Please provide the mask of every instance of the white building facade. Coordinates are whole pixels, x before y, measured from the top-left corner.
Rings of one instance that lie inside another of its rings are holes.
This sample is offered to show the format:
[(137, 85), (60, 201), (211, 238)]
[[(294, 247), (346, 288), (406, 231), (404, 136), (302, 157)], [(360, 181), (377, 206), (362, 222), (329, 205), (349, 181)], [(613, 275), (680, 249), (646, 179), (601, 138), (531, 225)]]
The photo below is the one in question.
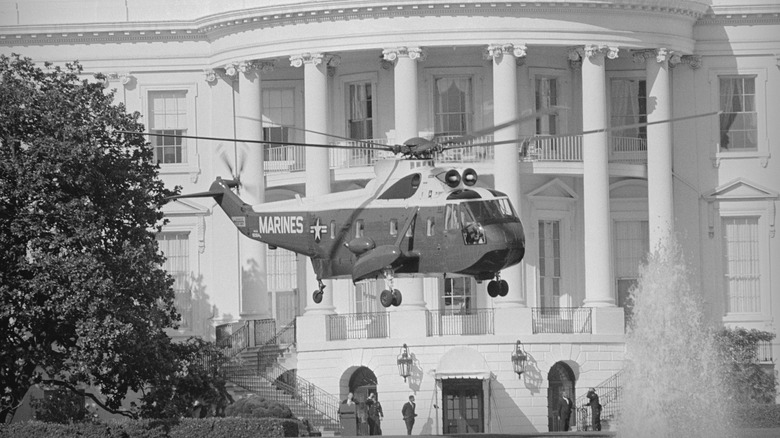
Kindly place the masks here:
[[(317, 284), (309, 261), (244, 238), (211, 199), (188, 199), (165, 206), (168, 223), (159, 237), (176, 289), (182, 324), (175, 336), (215, 338), (218, 327), (250, 327), (253, 347), (295, 322), (297, 343), (281, 359), (285, 367), (339, 401), (351, 390), (361, 397), (376, 390), (385, 409), (384, 433), (405, 433), (399, 410), (411, 393), (418, 399), (414, 433), (495, 432), (541, 432), (558, 428), (553, 418), (562, 389), (579, 398), (589, 387), (612, 388), (607, 383), (624, 367), (626, 300), (647, 253), (677, 234), (689, 266), (693, 285), (703, 293), (708, 318), (718, 323), (778, 332), (775, 320), (780, 314), (780, 237), (775, 235), (780, 189), (780, 5), (772, 1), (615, 1), (465, 2), (392, 0), (378, 1), (154, 1), (146, 0), (0, 1), (0, 53), (25, 55), (39, 63), (80, 61), (88, 74), (105, 73), (118, 101), (140, 114), (150, 132), (215, 137), (223, 140), (151, 138), (167, 186), (182, 186), (182, 193), (205, 191), (217, 176), (229, 177), (241, 169), (241, 197), (251, 205), (360, 188), (373, 176), (373, 163), (383, 157), (358, 147), (353, 150), (258, 145), (225, 139), (258, 139), (296, 143), (347, 143), (365, 139), (392, 144), (417, 136), (442, 138), (478, 131), (531, 112), (556, 107), (560, 111), (488, 136), (486, 141), (533, 137), (536, 141), (450, 151), (438, 158), (439, 164), (475, 168), (484, 183), (510, 195), (526, 229), (526, 254), (522, 264), (501, 273), (511, 286), (507, 297), (491, 299), (484, 284), (465, 278), (433, 277), (396, 280), (405, 297), (401, 306), (384, 310), (376, 296), (384, 282), (326, 281), (324, 300), (317, 305), (310, 296)], [(413, 360), (409, 377), (399, 377), (397, 361), (404, 343)], [(528, 359), (519, 377), (511, 359), (519, 340)], [(683, 120), (605, 131), (601, 129), (671, 119)], [(766, 359), (780, 355), (777, 343), (762, 349)]]

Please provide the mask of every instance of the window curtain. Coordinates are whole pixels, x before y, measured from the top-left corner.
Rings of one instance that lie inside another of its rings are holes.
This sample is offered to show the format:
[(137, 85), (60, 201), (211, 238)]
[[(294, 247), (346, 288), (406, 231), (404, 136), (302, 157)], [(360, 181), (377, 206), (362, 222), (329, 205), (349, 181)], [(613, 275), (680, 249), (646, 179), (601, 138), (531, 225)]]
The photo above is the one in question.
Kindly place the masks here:
[(741, 82), (731, 78), (720, 79), (720, 87), (721, 109), (723, 111), (720, 116), (721, 149), (729, 149), (730, 143), (729, 133), (733, 124), (737, 117), (737, 113), (742, 111), (742, 106), (739, 97), (742, 93), (742, 89)]
[[(639, 123), (639, 81), (623, 79), (616, 79), (611, 82), (611, 98), (612, 120), (612, 126), (618, 126)], [(617, 131), (615, 135), (620, 137), (639, 138), (639, 128), (635, 127)]]
[(436, 104), (437, 123), (436, 130), (444, 135), (458, 135), (465, 134), (469, 128), (467, 118), (470, 105), (470, 78), (438, 78), (436, 82), (437, 91)]

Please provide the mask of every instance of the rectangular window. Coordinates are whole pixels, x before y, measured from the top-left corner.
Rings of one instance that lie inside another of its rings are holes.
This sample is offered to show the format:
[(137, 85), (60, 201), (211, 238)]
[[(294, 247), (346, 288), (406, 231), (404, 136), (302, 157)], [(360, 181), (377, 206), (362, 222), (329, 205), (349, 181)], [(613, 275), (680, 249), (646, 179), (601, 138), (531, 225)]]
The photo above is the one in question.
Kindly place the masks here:
[(561, 285), (561, 253), (560, 230), (560, 221), (548, 220), (539, 220), (539, 281), (540, 307), (547, 308), (555, 308), (560, 307)]
[[(611, 80), (610, 86), (611, 126), (615, 127), (647, 122), (647, 105), (646, 80), (638, 79), (620, 78), (616, 78)], [(647, 139), (647, 133), (646, 126), (641, 126), (614, 131), (612, 135), (614, 137)]]
[[(290, 127), (295, 126), (294, 88), (271, 88), (262, 90), (263, 134), (265, 140), (277, 142), (285, 142), (290, 141), (291, 133)], [(294, 160), (294, 153), (291, 146), (273, 144), (264, 146), (264, 161), (283, 161)]]
[(164, 232), (158, 234), (156, 238), (160, 249), (166, 259), (163, 268), (173, 277), (174, 281), (173, 287), (175, 294), (175, 307), (181, 316), (180, 325), (181, 328), (191, 328), (192, 308), (192, 300), (189, 285), (189, 232)]
[(445, 278), (444, 283), (444, 315), (458, 315), (467, 313), (471, 308), (473, 289), (472, 279), (468, 277), (455, 277), (451, 278)]
[(348, 104), (347, 127), (348, 137), (352, 139), (363, 140), (373, 138), (373, 107), (372, 84), (369, 82), (356, 83), (348, 84)]
[[(537, 77), (535, 81), (535, 99), (536, 111), (543, 111), (548, 110), (558, 105), (558, 82), (556, 77)], [(536, 135), (553, 135), (557, 134), (558, 126), (558, 114), (549, 114), (536, 119)]]
[(721, 219), (723, 238), (723, 264), (726, 313), (760, 313), (760, 284), (759, 235), (758, 217), (724, 217)]
[(722, 113), (720, 117), (720, 151), (756, 151), (758, 144), (758, 136), (756, 102), (756, 93), (755, 76), (720, 76), (719, 80), (720, 92), (720, 109)]
[(472, 79), (468, 77), (441, 77), (435, 79), (434, 113), (435, 117), (435, 131), (437, 136), (452, 136), (463, 135), (471, 131), (472, 117)]
[[(186, 91), (149, 91), (149, 126), (150, 132), (158, 134), (181, 135), (187, 135), (187, 120)], [(179, 164), (187, 162), (185, 139), (177, 137), (151, 136), (150, 141), (153, 147), (156, 162), (163, 164)]]
[(617, 288), (617, 306), (624, 308), (627, 322), (631, 319), (631, 307), (628, 299), (632, 288), (637, 284), (639, 277), (639, 268), (646, 260), (649, 249), (649, 222), (645, 220), (632, 221), (628, 220), (615, 221), (614, 234), (615, 243), (614, 248), (616, 282)]
[(355, 283), (355, 313), (364, 314), (373, 313), (377, 311), (377, 302), (378, 300), (376, 280), (364, 280), (359, 282)]

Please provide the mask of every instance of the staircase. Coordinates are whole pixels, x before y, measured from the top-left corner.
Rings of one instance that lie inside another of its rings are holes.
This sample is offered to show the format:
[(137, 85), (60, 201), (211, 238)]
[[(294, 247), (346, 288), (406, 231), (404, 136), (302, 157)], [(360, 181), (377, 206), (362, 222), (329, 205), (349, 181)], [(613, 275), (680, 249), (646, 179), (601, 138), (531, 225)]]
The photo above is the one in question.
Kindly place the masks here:
[[(599, 401), (602, 406), (601, 417), (602, 430), (609, 430), (610, 423), (614, 422), (619, 414), (621, 405), (622, 383), (623, 370), (621, 370), (594, 388), (599, 397)], [(590, 400), (585, 396), (581, 396), (575, 402), (578, 417), (577, 426), (577, 431), (585, 431), (592, 430), (592, 422), (591, 407), (585, 406)]]
[(312, 427), (317, 429), (325, 435), (333, 435), (341, 432), (338, 414), (339, 399), (308, 381), (297, 376), (295, 370), (288, 370), (279, 363), (281, 358), (289, 358), (295, 345), (295, 321), (281, 329), (272, 337), (259, 346), (249, 346), (246, 325), (238, 326), (232, 337), (236, 337), (231, 342), (225, 341), (218, 345), (229, 358), (222, 367), (223, 376), (228, 382), (227, 389), (235, 399), (251, 395), (257, 395), (266, 399), (287, 405), (297, 418), (308, 420)]

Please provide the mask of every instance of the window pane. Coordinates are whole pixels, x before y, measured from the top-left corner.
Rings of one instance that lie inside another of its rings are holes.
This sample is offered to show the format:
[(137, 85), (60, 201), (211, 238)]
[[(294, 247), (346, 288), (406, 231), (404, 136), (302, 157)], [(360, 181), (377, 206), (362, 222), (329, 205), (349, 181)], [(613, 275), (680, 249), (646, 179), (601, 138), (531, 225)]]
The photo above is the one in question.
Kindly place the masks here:
[(723, 112), (720, 116), (720, 151), (749, 150), (757, 150), (757, 116), (755, 100), (755, 76), (734, 76), (732, 77), (720, 77), (720, 108)]
[(539, 272), (540, 280), (539, 285), (540, 301), (541, 307), (560, 307), (561, 261), (560, 228), (560, 221), (547, 221), (543, 220), (538, 222), (539, 230)]
[[(622, 78), (617, 78), (612, 80), (610, 84), (611, 126), (615, 127), (647, 122), (646, 84), (645, 80)], [(646, 139), (646, 126), (629, 128), (616, 131), (612, 134), (615, 137), (637, 138)]]
[[(149, 127), (151, 133), (178, 135), (187, 135), (186, 91), (181, 91), (154, 91), (149, 93)], [(170, 164), (177, 163), (185, 163), (187, 159), (186, 154), (186, 139), (171, 137), (152, 136), (150, 141), (154, 149), (155, 158), (158, 163)]]
[(436, 88), (434, 99), (435, 125), (436, 134), (440, 136), (457, 135), (462, 135), (468, 133), (471, 128), (471, 78), (457, 77), (445, 77), (435, 79)]
[(188, 250), (189, 244), (189, 234), (186, 232), (164, 232), (156, 236), (160, 250), (166, 258), (163, 268), (173, 277), (174, 281), (173, 287), (175, 294), (175, 299), (174, 303), (177, 310), (181, 315), (180, 326), (183, 328), (191, 328), (192, 311), (191, 294), (188, 283), (189, 279), (189, 254)]
[(759, 262), (758, 217), (723, 217), (722, 221), (723, 243), (724, 286), (727, 313), (755, 313), (760, 312), (760, 281)]

